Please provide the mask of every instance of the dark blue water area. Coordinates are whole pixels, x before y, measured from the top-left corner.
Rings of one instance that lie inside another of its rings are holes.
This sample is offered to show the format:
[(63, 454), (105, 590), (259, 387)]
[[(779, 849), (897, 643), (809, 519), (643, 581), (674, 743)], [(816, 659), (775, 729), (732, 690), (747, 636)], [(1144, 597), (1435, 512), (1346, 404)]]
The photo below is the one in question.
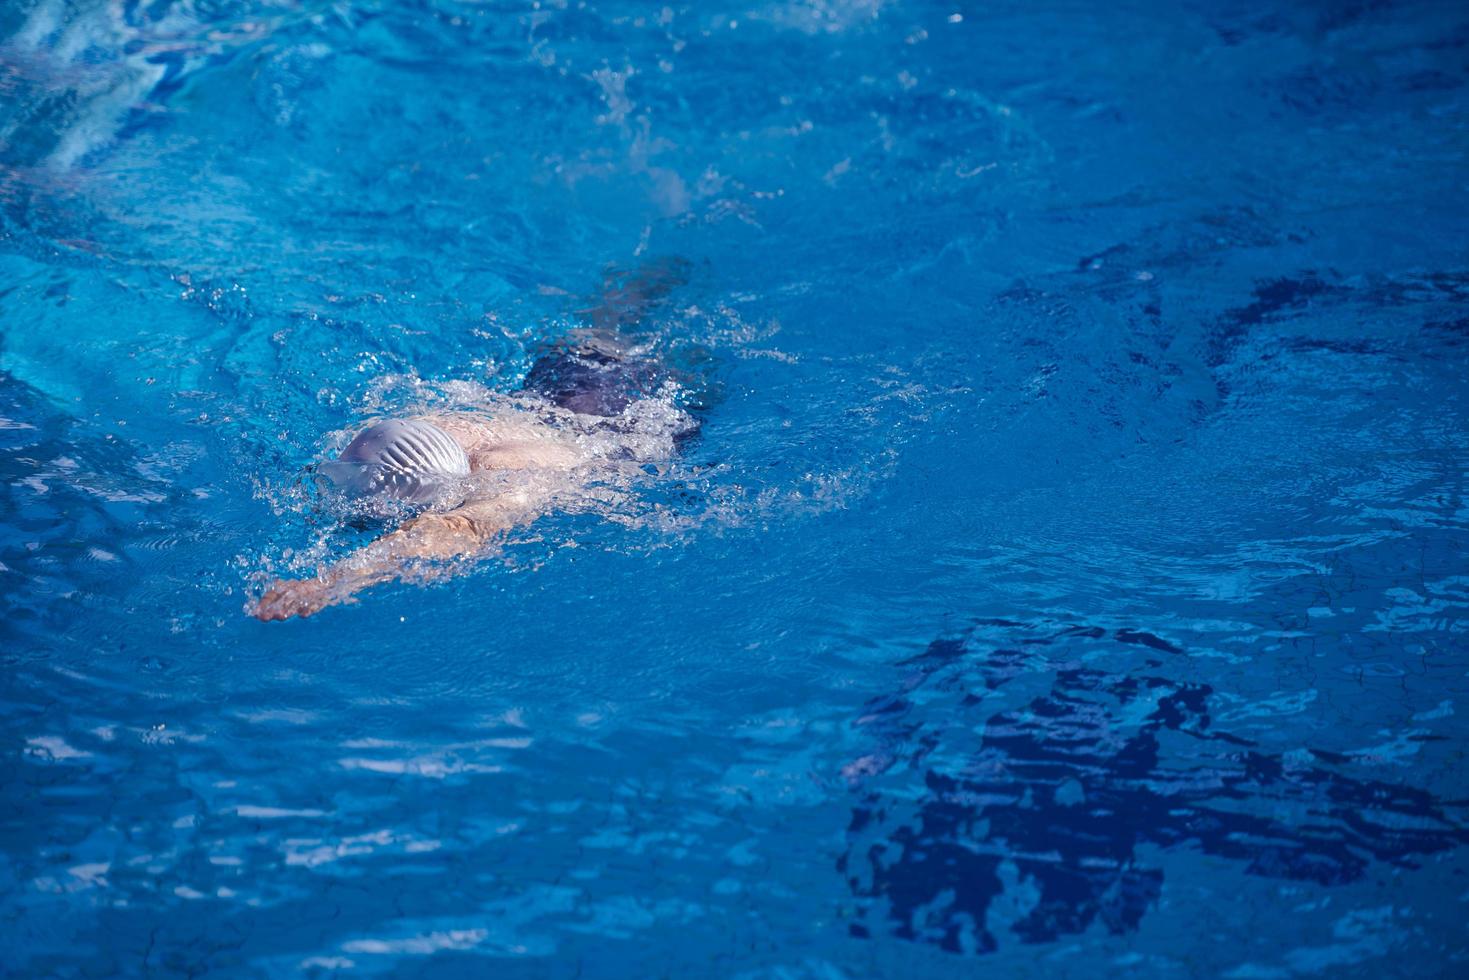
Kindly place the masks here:
[[(749, 4), (11, 0), (0, 7), (0, 969), (6, 976), (1034, 976), (1462, 976), (1469, 970), (1469, 238), (1469, 8), (1446, 2), (997, 4), (843, 0)], [(500, 553), (439, 582), (384, 585), (311, 619), (261, 624), (245, 612), (270, 576), (307, 574), (371, 533), (320, 507), (302, 474), (370, 418), (463, 403), (520, 387), (538, 349), (574, 325), (608, 280), (671, 261), (688, 279), (641, 325), (702, 406), (703, 427), (673, 460), (603, 509), (585, 508), (514, 531)]]

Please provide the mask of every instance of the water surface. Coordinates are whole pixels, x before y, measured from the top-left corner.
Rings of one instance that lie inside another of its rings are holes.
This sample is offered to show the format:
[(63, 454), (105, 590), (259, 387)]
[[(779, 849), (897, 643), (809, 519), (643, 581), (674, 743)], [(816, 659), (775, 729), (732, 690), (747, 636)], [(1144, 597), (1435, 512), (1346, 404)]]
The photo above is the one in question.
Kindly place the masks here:
[[(1469, 735), (1468, 260), (1465, 244), (1469, 16), (1456, 4), (758, 2), (752, 4), (17, 0), (0, 10), (0, 960), (10, 975), (851, 976), (1449, 976), (1469, 958)], [(649, 323), (667, 357), (698, 368), (709, 405), (699, 440), (610, 514), (553, 517), (516, 534), (500, 559), (433, 587), (387, 586), (307, 621), (261, 625), (243, 611), (267, 575), (304, 573), (360, 536), (316, 507), (301, 474), (366, 420), (516, 389), (538, 345), (567, 330), (610, 272), (669, 257), (690, 262), (690, 280)]]

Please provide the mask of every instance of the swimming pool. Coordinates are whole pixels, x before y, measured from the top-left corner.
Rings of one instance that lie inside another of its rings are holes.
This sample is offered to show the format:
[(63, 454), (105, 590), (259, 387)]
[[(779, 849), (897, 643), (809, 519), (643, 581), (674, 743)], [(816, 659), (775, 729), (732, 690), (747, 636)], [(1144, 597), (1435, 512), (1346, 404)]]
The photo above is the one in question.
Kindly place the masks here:
[[(751, 4), (20, 0), (0, 7), (0, 656), (0, 963), (10, 975), (848, 976), (1417, 976), (1462, 973), (1469, 953), (1469, 638), (1466, 180), (1469, 14), (1452, 4), (940, 4), (847, 0)], [(440, 584), (385, 586), (305, 621), (260, 624), (244, 611), (269, 576), (305, 573), (371, 533), (321, 508), (306, 473), (368, 419), (512, 391), (613, 270), (674, 257), (689, 279), (649, 323), (666, 355), (698, 375), (704, 426), (677, 458), (606, 511), (550, 517), (514, 534), (501, 556)]]

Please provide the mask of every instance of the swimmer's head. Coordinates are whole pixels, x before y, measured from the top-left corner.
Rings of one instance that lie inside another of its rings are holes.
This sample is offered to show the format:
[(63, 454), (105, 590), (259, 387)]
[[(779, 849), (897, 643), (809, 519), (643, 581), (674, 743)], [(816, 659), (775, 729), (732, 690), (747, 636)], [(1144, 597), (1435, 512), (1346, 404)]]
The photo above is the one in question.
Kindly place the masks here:
[(335, 461), (320, 464), (317, 471), (336, 488), (352, 497), (387, 497), (410, 503), (425, 504), (441, 501), (470, 471), (468, 456), (457, 442), (441, 429), (425, 421), (392, 419), (376, 423), (360, 432)]

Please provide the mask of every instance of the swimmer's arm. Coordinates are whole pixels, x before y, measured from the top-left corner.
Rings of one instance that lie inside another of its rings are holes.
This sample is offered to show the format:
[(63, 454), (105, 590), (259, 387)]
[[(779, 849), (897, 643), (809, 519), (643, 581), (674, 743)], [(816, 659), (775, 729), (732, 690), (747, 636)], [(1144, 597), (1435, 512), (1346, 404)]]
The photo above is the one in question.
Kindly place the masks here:
[[(451, 562), (472, 557), (484, 551), (491, 542), (509, 528), (532, 521), (540, 511), (518, 495), (470, 503), (443, 514), (423, 514), (319, 573), (314, 579), (275, 580), (251, 611), (259, 620), (282, 620), (295, 616), (307, 617), (331, 605), (353, 601), (352, 596), (368, 587), (405, 577), (422, 562)], [(452, 573), (452, 563), (440, 569)]]

